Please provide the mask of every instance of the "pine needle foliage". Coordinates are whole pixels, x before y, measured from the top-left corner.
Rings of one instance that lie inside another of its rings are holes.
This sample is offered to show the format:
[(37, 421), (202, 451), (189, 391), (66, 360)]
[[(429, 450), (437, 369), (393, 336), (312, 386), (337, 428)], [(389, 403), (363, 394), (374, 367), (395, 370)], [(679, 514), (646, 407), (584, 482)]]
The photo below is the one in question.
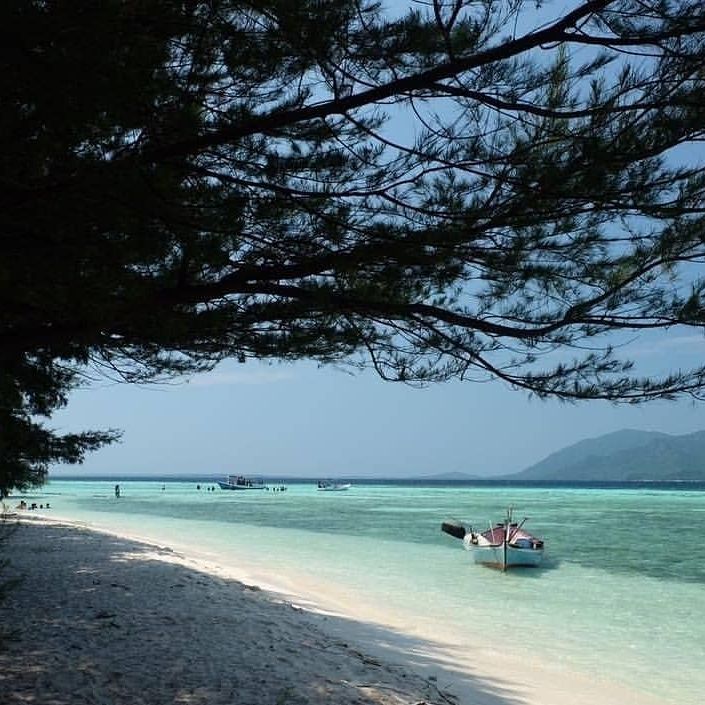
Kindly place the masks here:
[(40, 482), (52, 461), (79, 462), (85, 453), (117, 438), (114, 431), (59, 436), (38, 422), (66, 403), (68, 392), (89, 369), (128, 381), (146, 381), (210, 368), (223, 358), (321, 361), (374, 367), (383, 378), (417, 385), (452, 379), (496, 379), (540, 397), (636, 402), (685, 394), (699, 396), (705, 384), (705, 366), (658, 375), (637, 375), (622, 343), (643, 331), (704, 328), (705, 185), (701, 144), (705, 122), (705, 5), (699, 0), (595, 0), (553, 5), (510, 0), (430, 0), (395, 11), (368, 0), (208, 0), (79, 3), (68, 0), (10, 0), (0, 5), (0, 405), (0, 489)]

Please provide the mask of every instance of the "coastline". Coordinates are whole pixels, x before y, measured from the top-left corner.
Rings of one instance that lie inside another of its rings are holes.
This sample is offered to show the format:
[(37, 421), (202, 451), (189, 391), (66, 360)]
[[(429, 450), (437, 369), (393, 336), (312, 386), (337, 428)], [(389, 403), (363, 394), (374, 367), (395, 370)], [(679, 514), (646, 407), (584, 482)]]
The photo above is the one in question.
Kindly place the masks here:
[[(74, 702), (216, 703), (223, 702), (294, 704), (334, 702), (339, 703), (498, 705), (580, 705), (597, 702), (603, 705), (656, 705), (664, 702), (605, 681), (563, 671), (558, 664), (514, 663), (509, 655), (497, 652), (458, 654), (450, 646), (379, 622), (342, 605), (333, 595), (329, 603), (283, 576), (277, 583), (248, 573), (248, 566), (221, 566), (189, 546), (167, 546), (144, 537), (114, 533), (56, 517), (20, 516), (19, 529), (2, 551), (12, 560), (12, 572), (26, 575), (23, 582), (0, 607), (4, 627), (19, 629), (21, 636), (0, 654), (0, 692), (8, 704), (25, 703), (28, 692), (36, 693), (35, 703)], [(25, 669), (28, 656), (37, 667)]]

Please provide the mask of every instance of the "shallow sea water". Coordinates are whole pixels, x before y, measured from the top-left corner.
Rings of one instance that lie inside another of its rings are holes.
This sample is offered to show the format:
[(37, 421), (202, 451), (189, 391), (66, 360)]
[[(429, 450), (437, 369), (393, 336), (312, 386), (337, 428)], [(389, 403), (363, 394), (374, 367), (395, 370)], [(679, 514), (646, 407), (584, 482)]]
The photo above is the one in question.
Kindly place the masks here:
[[(120, 480), (122, 497), (114, 498), (114, 480), (54, 480), (26, 497), (32, 502), (51, 502), (52, 512), (106, 529), (195, 546), (220, 563), (248, 563), (256, 573), (291, 576), (294, 584), (323, 584), (334, 589), (341, 604), (364, 603), (396, 616), (396, 623), (417, 634), (443, 634), (449, 641), (501, 652), (509, 646), (515, 655), (546, 660), (571, 670), (606, 678), (679, 705), (699, 705), (705, 696), (705, 489), (621, 489), (356, 483), (348, 493), (317, 493), (314, 483), (290, 484), (287, 492), (237, 492), (196, 490), (196, 482)], [(440, 532), (441, 521), (453, 518), (484, 528), (490, 520), (500, 520), (511, 503), (518, 517), (529, 516), (526, 528), (546, 540), (546, 567), (503, 574), (474, 564), (460, 542)]]

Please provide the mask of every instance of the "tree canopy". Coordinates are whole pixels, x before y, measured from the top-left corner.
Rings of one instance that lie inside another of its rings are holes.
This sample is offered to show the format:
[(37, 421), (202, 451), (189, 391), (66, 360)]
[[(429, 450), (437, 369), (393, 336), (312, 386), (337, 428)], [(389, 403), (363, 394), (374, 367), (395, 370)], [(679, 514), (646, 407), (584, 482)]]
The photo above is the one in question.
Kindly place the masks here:
[(705, 325), (702, 266), (705, 254), (703, 140), (705, 121), (705, 7), (700, 0), (590, 0), (569, 6), (509, 0), (432, 0), (384, 5), (366, 0), (156, 0), (77, 3), (70, 0), (7, 0), (0, 9), (0, 491), (41, 481), (51, 461), (79, 462), (85, 452), (118, 438), (114, 430), (60, 436), (43, 425), (89, 370), (137, 382), (209, 368), (225, 357), (371, 364), (385, 379), (422, 384), (440, 380), (497, 378), (540, 397), (637, 401), (702, 392), (705, 367), (640, 377), (615, 345), (625, 333)]

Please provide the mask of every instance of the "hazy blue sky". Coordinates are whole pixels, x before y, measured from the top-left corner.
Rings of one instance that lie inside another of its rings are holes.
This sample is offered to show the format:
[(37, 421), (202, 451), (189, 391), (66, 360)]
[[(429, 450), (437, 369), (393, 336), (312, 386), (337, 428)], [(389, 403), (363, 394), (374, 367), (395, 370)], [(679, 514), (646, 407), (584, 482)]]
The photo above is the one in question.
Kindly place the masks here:
[[(475, 384), (457, 382), (417, 389), (380, 381), (373, 373), (351, 376), (345, 372), (308, 363), (268, 366), (257, 363), (226, 363), (213, 372), (177, 385), (149, 387), (104, 384), (75, 393), (68, 408), (55, 417), (53, 425), (64, 430), (117, 427), (125, 430), (123, 442), (90, 455), (82, 468), (63, 467), (51, 475), (129, 473), (231, 473), (321, 476), (370, 475), (380, 476), (417, 475), (456, 471), (485, 475), (518, 471), (571, 442), (625, 428), (656, 430), (677, 434), (705, 429), (705, 406), (686, 400), (634, 406), (616, 406), (600, 402), (572, 405), (528, 399), (524, 393), (510, 390), (500, 383)], [(700, 334), (665, 336), (654, 342), (636, 341), (632, 350), (648, 369), (692, 363), (704, 359), (705, 341)]]

